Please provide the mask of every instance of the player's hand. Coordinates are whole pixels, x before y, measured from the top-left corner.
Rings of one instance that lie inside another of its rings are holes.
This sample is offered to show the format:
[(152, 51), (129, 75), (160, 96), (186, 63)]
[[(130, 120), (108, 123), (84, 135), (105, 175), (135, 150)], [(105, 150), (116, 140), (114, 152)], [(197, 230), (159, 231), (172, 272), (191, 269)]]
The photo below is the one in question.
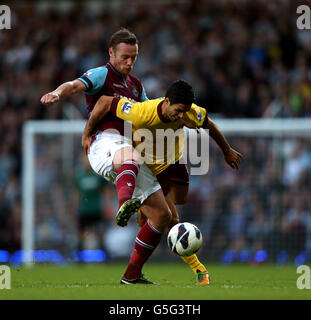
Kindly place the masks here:
[(236, 169), (238, 170), (240, 166), (241, 161), (243, 157), (243, 155), (230, 147), (230, 148), (226, 154), (224, 154), (224, 158), (226, 162), (231, 168)]
[(92, 138), (93, 137), (89, 136), (83, 134), (81, 142), (82, 146), (86, 153), (87, 154), (89, 154), (90, 147)]
[(41, 101), (41, 103), (48, 106), (59, 101), (60, 99), (60, 98), (59, 94), (58, 94), (54, 92), (49, 92), (51, 93), (48, 93), (43, 96), (42, 97), (40, 101)]

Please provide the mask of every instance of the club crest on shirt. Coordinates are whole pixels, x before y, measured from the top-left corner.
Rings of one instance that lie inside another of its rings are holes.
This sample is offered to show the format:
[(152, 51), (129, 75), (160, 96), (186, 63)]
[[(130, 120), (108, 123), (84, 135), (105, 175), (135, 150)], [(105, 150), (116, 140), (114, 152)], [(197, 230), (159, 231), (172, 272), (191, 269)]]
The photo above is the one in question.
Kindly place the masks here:
[(132, 88), (132, 92), (135, 97), (138, 97), (139, 95), (139, 93), (136, 87), (134, 85)]
[(121, 112), (126, 114), (129, 115), (130, 111), (132, 108), (133, 107), (132, 104), (128, 103), (130, 102), (126, 102), (122, 104), (121, 108)]

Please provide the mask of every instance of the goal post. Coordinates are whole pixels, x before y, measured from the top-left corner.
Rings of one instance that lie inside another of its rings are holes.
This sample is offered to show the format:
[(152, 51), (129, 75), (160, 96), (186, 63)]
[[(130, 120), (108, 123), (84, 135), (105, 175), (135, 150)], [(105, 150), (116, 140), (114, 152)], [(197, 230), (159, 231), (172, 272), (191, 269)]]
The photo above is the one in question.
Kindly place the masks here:
[(222, 132), (228, 135), (241, 134), (264, 136), (310, 136), (311, 134), (311, 118), (291, 119), (293, 118), (277, 119), (272, 119), (216, 119), (215, 122)]
[(22, 259), (25, 265), (31, 265), (34, 260), (33, 254), (34, 246), (35, 196), (34, 187), (35, 189), (35, 144), (34, 139), (36, 134), (81, 134), (87, 121), (81, 120), (46, 120), (40, 121), (32, 120), (26, 122), (23, 127), (22, 152), (23, 156), (22, 163), (22, 249), (23, 255)]
[[(72, 138), (69, 136), (76, 135), (81, 141), (81, 135), (86, 123), (84, 120), (74, 120), (70, 121), (64, 120), (49, 120), (35, 121), (28, 121), (24, 124), (22, 134), (22, 153), (23, 155), (22, 164), (22, 262), (26, 265), (30, 266), (34, 263), (35, 235), (35, 226), (36, 212), (35, 197), (36, 159), (35, 150), (37, 145), (35, 137), (39, 135), (61, 135), (63, 139), (62, 145), (59, 145), (60, 154), (65, 154), (66, 161), (64, 163), (65, 167), (74, 155), (71, 149)], [(277, 144), (278, 138), (291, 137), (302, 137), (307, 139), (311, 138), (311, 119), (232, 119), (214, 118), (215, 123), (224, 134), (229, 137), (269, 137), (275, 139)]]

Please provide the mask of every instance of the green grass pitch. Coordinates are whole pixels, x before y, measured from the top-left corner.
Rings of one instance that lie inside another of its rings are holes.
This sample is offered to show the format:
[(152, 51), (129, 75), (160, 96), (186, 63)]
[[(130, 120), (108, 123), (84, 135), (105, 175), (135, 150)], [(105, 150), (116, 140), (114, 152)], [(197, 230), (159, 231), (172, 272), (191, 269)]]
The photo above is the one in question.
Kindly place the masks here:
[(254, 266), (242, 264), (224, 266), (213, 264), (207, 264), (211, 277), (212, 283), (208, 286), (196, 286), (193, 272), (184, 263), (159, 263), (149, 262), (144, 268), (145, 275), (152, 280), (159, 283), (159, 286), (148, 286), (136, 285), (127, 286), (119, 284), (119, 280), (125, 269), (127, 263), (115, 263), (103, 264), (58, 266), (53, 264), (47, 265), (38, 264), (31, 268), (24, 267), (16, 268), (11, 267), (11, 289), (0, 289), (0, 300), (52, 300), (90, 300), (218, 300), (302, 300), (311, 298), (311, 290), (306, 289), (302, 290), (297, 289), (296, 282), (299, 276), (296, 272), (296, 265), (290, 265), (279, 267), (272, 265), (262, 265)]

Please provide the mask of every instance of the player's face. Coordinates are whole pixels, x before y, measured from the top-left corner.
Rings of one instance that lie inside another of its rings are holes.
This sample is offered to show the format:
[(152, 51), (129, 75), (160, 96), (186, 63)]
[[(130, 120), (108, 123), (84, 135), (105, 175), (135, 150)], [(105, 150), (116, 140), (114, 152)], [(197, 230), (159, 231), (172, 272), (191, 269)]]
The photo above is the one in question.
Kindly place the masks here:
[(177, 121), (183, 118), (186, 112), (189, 111), (189, 107), (183, 104), (173, 104), (171, 105), (169, 104), (164, 113), (164, 116), (171, 121)]
[(122, 75), (127, 76), (132, 70), (138, 54), (138, 45), (132, 45), (124, 43), (119, 43), (114, 50), (111, 47), (109, 50), (110, 58), (110, 62)]

